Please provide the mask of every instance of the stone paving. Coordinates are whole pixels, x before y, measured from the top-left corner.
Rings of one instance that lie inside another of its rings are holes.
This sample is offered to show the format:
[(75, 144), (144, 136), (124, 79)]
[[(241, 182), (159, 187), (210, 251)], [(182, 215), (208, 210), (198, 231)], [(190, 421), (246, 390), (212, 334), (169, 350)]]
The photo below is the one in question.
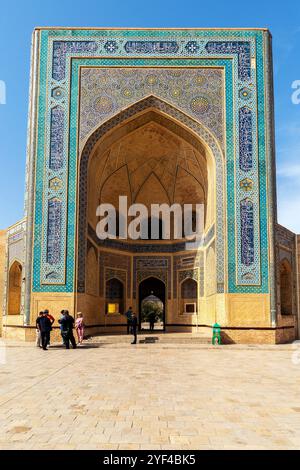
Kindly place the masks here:
[(0, 449), (228, 449), (300, 449), (300, 364), (293, 363), (292, 356), (295, 352), (293, 345), (271, 346), (212, 346), (204, 344), (141, 344), (133, 345), (116, 341), (103, 343), (99, 338), (75, 350), (63, 350), (60, 345), (53, 346), (47, 351), (40, 350), (32, 344), (6, 342), (6, 364), (0, 364)]

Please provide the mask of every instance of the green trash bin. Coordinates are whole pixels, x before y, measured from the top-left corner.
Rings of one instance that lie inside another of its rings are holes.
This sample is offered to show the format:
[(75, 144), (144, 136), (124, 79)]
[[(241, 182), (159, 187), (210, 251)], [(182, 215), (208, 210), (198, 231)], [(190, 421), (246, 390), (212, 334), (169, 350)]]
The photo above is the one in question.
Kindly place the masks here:
[(221, 326), (217, 323), (216, 322), (213, 326), (212, 345), (221, 344)]

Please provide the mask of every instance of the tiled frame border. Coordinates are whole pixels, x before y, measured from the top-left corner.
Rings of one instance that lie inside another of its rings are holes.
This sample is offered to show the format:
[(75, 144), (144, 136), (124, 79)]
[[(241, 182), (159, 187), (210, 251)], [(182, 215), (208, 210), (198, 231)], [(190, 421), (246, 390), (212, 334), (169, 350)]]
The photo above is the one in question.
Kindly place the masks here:
[[(264, 58), (262, 42), (264, 32), (259, 30), (255, 31), (229, 31), (219, 30), (197, 31), (177, 30), (176, 35), (186, 38), (193, 38), (197, 40), (204, 35), (207, 42), (208, 37), (214, 37), (216, 41), (221, 38), (225, 41), (233, 37), (256, 41), (256, 65), (258, 105), (258, 147), (260, 186), (259, 202), (260, 216), (260, 234), (262, 282), (260, 286), (238, 286), (236, 275), (240, 272), (230, 260), (228, 275), (230, 292), (267, 292), (268, 286), (267, 278), (268, 270), (268, 248), (267, 227), (268, 223), (267, 214), (265, 180), (265, 146), (264, 93)], [(72, 38), (97, 36), (106, 35), (110, 37), (123, 36), (133, 36), (141, 33), (133, 31), (72, 30), (72, 33), (68, 30), (43, 30), (41, 33), (42, 37), (40, 69), (40, 78), (42, 79), (47, 67), (48, 36), (57, 37), (62, 37), (66, 40)], [(75, 260), (68, 256), (66, 266), (66, 283), (59, 286), (40, 286), (40, 266), (38, 262), (41, 237), (40, 207), (36, 207), (35, 230), (34, 276), (33, 288), (37, 291), (74, 291), (74, 279), (72, 266)], [(45, 122), (44, 111), (42, 102), (45, 97), (46, 90), (42, 90), (40, 96), (39, 119), (39, 146), (43, 144), (43, 126)], [(153, 31), (142, 31), (143, 36), (147, 34), (156, 37), (167, 37), (174, 34), (173, 30), (167, 31), (155, 30)], [(230, 228), (228, 234), (229, 260), (234, 259), (232, 250), (235, 250), (234, 235)], [(228, 197), (228, 225), (236, 220), (232, 198)], [(227, 183), (232, 183), (232, 163), (227, 153), (227, 170), (230, 169)], [(74, 235), (74, 222), (72, 234), (72, 222), (68, 221), (68, 227), (69, 241)], [(37, 203), (41, 200), (42, 193), (39, 180), (37, 187)], [(69, 202), (73, 195), (69, 193)], [(67, 249), (69, 255), (69, 245)]]

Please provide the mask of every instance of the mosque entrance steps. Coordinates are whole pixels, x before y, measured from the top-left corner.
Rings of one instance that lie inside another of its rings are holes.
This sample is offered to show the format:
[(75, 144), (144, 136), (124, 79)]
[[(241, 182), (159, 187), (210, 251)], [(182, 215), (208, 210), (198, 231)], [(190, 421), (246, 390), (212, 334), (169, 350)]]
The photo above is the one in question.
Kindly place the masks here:
[[(208, 336), (206, 332), (190, 333), (172, 333), (150, 332), (144, 331), (139, 333), (137, 339), (137, 343), (142, 344), (149, 344), (153, 343), (160, 344), (211, 344), (211, 337)], [(101, 335), (97, 335), (90, 337), (87, 341), (94, 343), (115, 344), (122, 343), (129, 343), (133, 337), (131, 335), (123, 334), (111, 334), (109, 335), (103, 334)]]

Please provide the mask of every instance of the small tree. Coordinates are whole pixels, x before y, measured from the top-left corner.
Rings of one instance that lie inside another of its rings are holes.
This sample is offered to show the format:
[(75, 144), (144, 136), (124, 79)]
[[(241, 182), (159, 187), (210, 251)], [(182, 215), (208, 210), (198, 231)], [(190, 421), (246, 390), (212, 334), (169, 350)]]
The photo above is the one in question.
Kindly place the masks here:
[(142, 302), (141, 314), (142, 312), (142, 321), (148, 322), (150, 320), (150, 316), (153, 312), (155, 315), (155, 321), (162, 321), (163, 319), (163, 306), (162, 302), (154, 301), (148, 301), (146, 300)]

